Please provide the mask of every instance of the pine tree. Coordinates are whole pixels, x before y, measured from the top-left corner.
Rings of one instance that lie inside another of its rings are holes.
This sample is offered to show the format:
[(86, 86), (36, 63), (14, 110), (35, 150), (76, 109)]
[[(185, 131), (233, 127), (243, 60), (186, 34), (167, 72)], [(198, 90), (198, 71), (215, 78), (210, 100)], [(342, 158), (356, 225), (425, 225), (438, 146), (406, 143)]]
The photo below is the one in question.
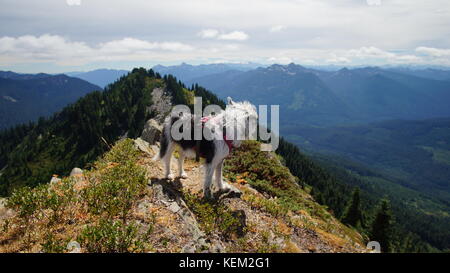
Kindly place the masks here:
[(380, 243), (381, 249), (384, 252), (391, 252), (392, 234), (393, 218), (391, 210), (389, 201), (386, 199), (382, 199), (379, 208), (374, 221), (372, 225), (372, 230), (370, 236), (371, 240), (376, 241)]
[(360, 192), (359, 188), (356, 188), (353, 193), (350, 201), (344, 213), (342, 218), (342, 222), (349, 225), (360, 228), (363, 227), (363, 220), (361, 208), (360, 203)]

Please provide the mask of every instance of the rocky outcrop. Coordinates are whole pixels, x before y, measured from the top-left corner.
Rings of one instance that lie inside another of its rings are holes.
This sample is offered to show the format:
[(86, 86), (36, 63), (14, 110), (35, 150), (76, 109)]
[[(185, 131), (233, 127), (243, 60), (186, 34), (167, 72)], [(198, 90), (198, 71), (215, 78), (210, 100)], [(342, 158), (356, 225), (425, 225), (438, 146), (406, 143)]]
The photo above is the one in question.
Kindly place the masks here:
[(140, 138), (148, 143), (152, 145), (156, 143), (156, 141), (159, 141), (162, 131), (162, 127), (155, 119), (151, 119), (146, 122)]
[(171, 96), (167, 94), (163, 88), (155, 88), (152, 92), (152, 100), (153, 104), (149, 107), (149, 112), (153, 113), (156, 115), (154, 118), (157, 122), (162, 123), (167, 115), (170, 111), (172, 106), (171, 100), (172, 100)]

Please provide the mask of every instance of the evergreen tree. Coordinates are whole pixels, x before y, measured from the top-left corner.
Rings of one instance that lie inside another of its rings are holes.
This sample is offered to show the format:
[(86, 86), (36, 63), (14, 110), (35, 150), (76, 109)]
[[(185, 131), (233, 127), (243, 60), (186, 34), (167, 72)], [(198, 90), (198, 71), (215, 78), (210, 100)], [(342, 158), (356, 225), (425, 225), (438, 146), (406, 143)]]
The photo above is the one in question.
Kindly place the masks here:
[(389, 201), (387, 199), (383, 199), (376, 214), (375, 220), (372, 225), (372, 230), (370, 236), (370, 240), (376, 241), (380, 243), (381, 249), (384, 252), (391, 252), (392, 234), (393, 218), (391, 210)]
[(360, 228), (363, 227), (363, 220), (361, 208), (360, 191), (361, 190), (357, 187), (354, 191), (352, 195), (352, 197), (346, 209), (342, 218), (342, 222), (349, 225)]

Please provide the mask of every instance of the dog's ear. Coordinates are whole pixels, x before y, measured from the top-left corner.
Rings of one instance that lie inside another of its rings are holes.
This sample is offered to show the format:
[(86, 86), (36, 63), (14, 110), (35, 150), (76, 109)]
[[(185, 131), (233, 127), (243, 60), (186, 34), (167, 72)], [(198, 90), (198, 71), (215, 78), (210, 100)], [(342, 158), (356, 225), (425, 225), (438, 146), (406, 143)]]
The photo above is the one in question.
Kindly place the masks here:
[(227, 97), (227, 104), (229, 105), (233, 105), (234, 103), (234, 102), (231, 97)]

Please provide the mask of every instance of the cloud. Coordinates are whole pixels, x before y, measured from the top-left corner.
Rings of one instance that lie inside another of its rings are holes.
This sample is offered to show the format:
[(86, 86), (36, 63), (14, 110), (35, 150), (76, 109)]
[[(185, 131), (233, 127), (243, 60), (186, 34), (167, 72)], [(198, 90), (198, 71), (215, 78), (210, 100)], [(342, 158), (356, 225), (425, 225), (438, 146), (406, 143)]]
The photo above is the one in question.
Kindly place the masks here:
[(177, 42), (150, 42), (132, 38), (125, 38), (120, 40), (115, 40), (100, 44), (99, 51), (106, 53), (127, 53), (147, 51), (157, 50), (178, 51), (189, 51), (193, 49), (192, 46)]
[(46, 35), (37, 36), (28, 35), (17, 37), (0, 37), (0, 61), (11, 64), (18, 63), (49, 62), (54, 62), (60, 65), (78, 65), (88, 63), (94, 61), (142, 59), (143, 60), (153, 58), (156, 52), (184, 52), (191, 51), (195, 48), (190, 45), (178, 42), (153, 42), (131, 38), (126, 38), (100, 43), (94, 46), (89, 46), (83, 42), (74, 42), (57, 35)]
[(380, 6), (381, 4), (381, 0), (366, 0), (367, 4), (370, 6)]
[(421, 58), (417, 56), (409, 54), (398, 54), (391, 52), (383, 50), (373, 46), (363, 47), (356, 49), (351, 49), (344, 55), (348, 55), (345, 57), (352, 59), (356, 58), (364, 60), (373, 61), (381, 61), (387, 63), (397, 64), (402, 63), (418, 63), (423, 62)]
[(249, 36), (245, 32), (241, 31), (234, 31), (227, 33), (220, 33), (218, 30), (214, 29), (205, 29), (196, 34), (198, 36), (205, 39), (212, 39), (212, 38), (220, 40), (229, 40), (240, 41), (247, 40)]
[(290, 58), (285, 56), (280, 56), (276, 57), (271, 57), (266, 60), (270, 63), (283, 64), (288, 64), (293, 62), (294, 61)]
[(81, 0), (66, 0), (67, 5), (72, 6), (80, 6), (81, 4)]
[(220, 40), (231, 40), (240, 41), (247, 40), (249, 36), (244, 32), (242, 31), (234, 31), (232, 32), (231, 32), (219, 35), (218, 38)]
[(286, 26), (280, 25), (275, 25), (277, 26), (272, 26), (269, 30), (269, 32), (273, 33), (282, 31), (283, 30), (287, 27)]
[(436, 48), (426, 47), (421, 46), (416, 48), (415, 51), (421, 54), (422, 54), (433, 57), (450, 57), (450, 49), (440, 49)]
[(219, 35), (219, 31), (214, 29), (205, 29), (201, 31), (197, 34), (202, 38), (215, 38)]

